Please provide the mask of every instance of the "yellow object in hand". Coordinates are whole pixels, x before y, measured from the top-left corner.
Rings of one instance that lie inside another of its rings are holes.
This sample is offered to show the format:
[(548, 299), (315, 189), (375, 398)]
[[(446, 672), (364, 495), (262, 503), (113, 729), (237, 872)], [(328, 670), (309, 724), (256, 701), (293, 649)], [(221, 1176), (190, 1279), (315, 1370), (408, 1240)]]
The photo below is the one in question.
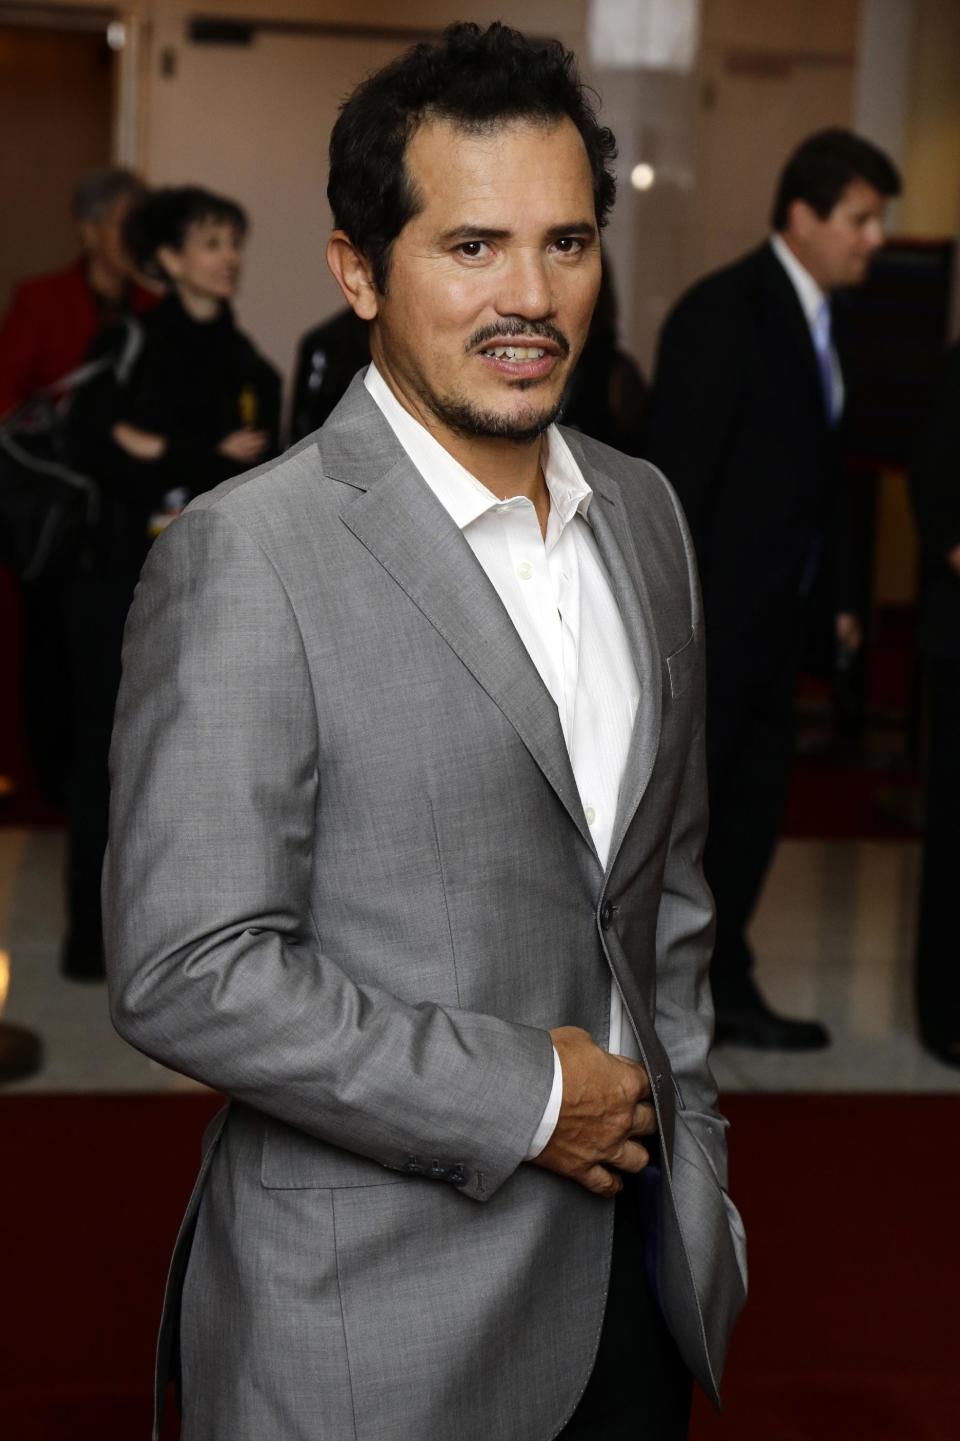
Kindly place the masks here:
[(238, 406), (241, 424), (246, 427), (254, 427), (257, 421), (258, 407), (257, 395), (252, 386), (246, 384), (241, 391), (239, 398)]

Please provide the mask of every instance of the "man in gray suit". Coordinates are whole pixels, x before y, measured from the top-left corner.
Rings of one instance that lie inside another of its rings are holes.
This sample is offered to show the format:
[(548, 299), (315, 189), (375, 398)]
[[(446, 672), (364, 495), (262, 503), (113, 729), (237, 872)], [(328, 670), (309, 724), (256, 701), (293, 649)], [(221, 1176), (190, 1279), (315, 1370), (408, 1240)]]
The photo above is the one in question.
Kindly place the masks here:
[(657, 471), (552, 424), (586, 333), (600, 278), (599, 233), (613, 200), (613, 136), (598, 124), (567, 53), (504, 29), (459, 25), (370, 78), (346, 103), (331, 139), (329, 263), (350, 305), (370, 324), (373, 361), (323, 428), (283, 458), (197, 499), (151, 552), (129, 623), (114, 745), (112, 834), (105, 883), (113, 1019), (133, 1045), (226, 1093), (174, 1257), (161, 1336), (159, 1384), (179, 1376), (185, 1441), (608, 1441), (676, 1441), (687, 1433), (691, 1375), (715, 1398), (728, 1338), (744, 1296), (743, 1228), (726, 1192), (724, 1127), (707, 1061), (712, 1024), (707, 975), (713, 912), (699, 867), (705, 827), (701, 624), (691, 544), (673, 494)]

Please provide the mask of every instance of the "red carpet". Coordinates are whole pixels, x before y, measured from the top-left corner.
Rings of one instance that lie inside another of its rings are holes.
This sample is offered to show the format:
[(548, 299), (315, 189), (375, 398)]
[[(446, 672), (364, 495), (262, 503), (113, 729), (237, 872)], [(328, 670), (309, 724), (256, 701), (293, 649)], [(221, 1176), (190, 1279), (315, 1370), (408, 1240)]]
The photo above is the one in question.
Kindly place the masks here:
[(794, 766), (782, 833), (785, 838), (823, 840), (919, 840), (921, 832), (909, 813), (923, 795), (918, 773), (911, 770), (886, 771), (850, 763), (844, 764), (807, 757), (798, 757)]
[[(725, 1102), (731, 1119), (734, 1187), (750, 1231), (752, 1295), (734, 1344), (722, 1418), (697, 1402), (691, 1441), (955, 1441), (960, 1434), (960, 1395), (956, 1314), (960, 1280), (958, 1230), (960, 1097), (736, 1096)], [(3, 1227), (3, 1279), (0, 1294), (0, 1432), (13, 1441), (144, 1441), (149, 1434), (149, 1394), (153, 1341), (167, 1255), (194, 1173), (202, 1127), (217, 1103), (208, 1096), (93, 1097), (0, 1096), (0, 1215)]]

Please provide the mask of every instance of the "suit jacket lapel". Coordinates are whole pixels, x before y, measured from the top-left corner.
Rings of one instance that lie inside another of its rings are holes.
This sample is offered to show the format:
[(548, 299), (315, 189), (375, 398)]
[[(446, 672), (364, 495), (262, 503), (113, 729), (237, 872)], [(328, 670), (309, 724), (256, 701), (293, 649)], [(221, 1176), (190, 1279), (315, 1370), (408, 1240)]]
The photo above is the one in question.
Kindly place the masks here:
[(356, 381), (322, 433), (325, 473), (365, 492), (343, 508), (341, 520), (386, 570), (461, 660), (512, 725), (562, 803), (588, 846), (593, 847), (554, 702), (544, 685), (497, 594), (460, 531), (414, 467), (364, 387)]
[(651, 601), (628, 518), (617, 486), (605, 474), (589, 467), (579, 450), (575, 437), (565, 435), (595, 493), (588, 517), (632, 648), (640, 687), (640, 696), (620, 791), (607, 868), (609, 874), (650, 779), (659, 747), (662, 709), (662, 667)]

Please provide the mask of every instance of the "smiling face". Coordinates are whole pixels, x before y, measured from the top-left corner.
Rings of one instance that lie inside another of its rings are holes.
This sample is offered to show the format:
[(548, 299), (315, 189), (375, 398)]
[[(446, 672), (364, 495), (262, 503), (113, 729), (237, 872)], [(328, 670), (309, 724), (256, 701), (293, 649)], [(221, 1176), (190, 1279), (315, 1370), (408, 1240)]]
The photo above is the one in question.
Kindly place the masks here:
[(164, 268), (184, 298), (196, 301), (221, 302), (230, 300), (235, 294), (241, 274), (243, 237), (235, 224), (210, 218), (193, 223), (188, 228), (181, 248), (162, 247), (158, 254)]
[(784, 237), (801, 262), (824, 291), (861, 283), (866, 277), (871, 257), (885, 242), (884, 221), (887, 199), (867, 181), (858, 179), (849, 183), (828, 215), (823, 219), (804, 201), (796, 200), (791, 206)]
[(373, 322), (371, 340), (374, 361), (405, 406), (441, 439), (533, 441), (555, 417), (568, 378), (585, 339), (600, 280), (600, 252), (590, 166), (581, 137), (572, 122), (565, 118), (547, 125), (515, 120), (480, 132), (466, 131), (446, 121), (428, 121), (415, 133), (406, 151), (407, 172), (422, 205), (392, 244), (386, 294), (365, 286), (361, 308)]

